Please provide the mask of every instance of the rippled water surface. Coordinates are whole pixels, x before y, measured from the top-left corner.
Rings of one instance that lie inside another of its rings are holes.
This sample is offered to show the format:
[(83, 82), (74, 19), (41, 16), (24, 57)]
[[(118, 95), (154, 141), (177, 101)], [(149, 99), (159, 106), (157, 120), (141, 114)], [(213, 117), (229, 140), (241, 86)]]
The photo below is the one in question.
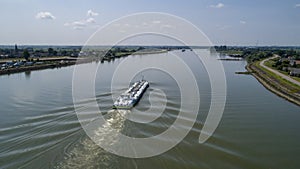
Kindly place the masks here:
[[(92, 63), (79, 65), (82, 69), (99, 66), (99, 72), (96, 77), (95, 84), (96, 99), (101, 113), (107, 120), (107, 125), (112, 126), (120, 132), (133, 137), (151, 137), (164, 131), (174, 123), (179, 112), (181, 99), (179, 88), (174, 78), (165, 72), (154, 69), (149, 69), (135, 76), (131, 81), (138, 80), (143, 75), (150, 83), (150, 87), (136, 108), (131, 111), (116, 112), (111, 110), (114, 94), (118, 95), (128, 88), (130, 81), (119, 81), (112, 92), (111, 87), (111, 77), (120, 63), (126, 59), (133, 64), (145, 63), (150, 60), (159, 62), (161, 58), (169, 60), (172, 67), (172, 54), (178, 55), (189, 65), (197, 80), (201, 97), (200, 107), (195, 124), (183, 141), (169, 151), (154, 157), (138, 159), (124, 158), (107, 152), (95, 144), (85, 133), (81, 127), (74, 109), (72, 95), (72, 79), (74, 66), (58, 69), (52, 69), (0, 76), (0, 168), (171, 168), (265, 168), (300, 168), (300, 144), (300, 111), (299, 107), (278, 97), (264, 88), (252, 76), (236, 75), (235, 71), (243, 71), (246, 63), (242, 61), (235, 62), (223, 61), (227, 80), (227, 101), (222, 120), (213, 136), (204, 144), (198, 144), (199, 133), (203, 126), (210, 104), (210, 82), (204, 67), (194, 56), (192, 51), (173, 51), (168, 53), (149, 55), (136, 55), (100, 64)], [(109, 143), (116, 141), (110, 127), (103, 127), (98, 131), (101, 141)], [(154, 120), (146, 124), (136, 123), (127, 119), (132, 114)], [(202, 56), (208, 53), (200, 50), (193, 52), (198, 52)], [(147, 114), (138, 114), (139, 111), (148, 111)], [(164, 110), (160, 115), (158, 111), (164, 106)], [(186, 118), (187, 122), (195, 120)]]

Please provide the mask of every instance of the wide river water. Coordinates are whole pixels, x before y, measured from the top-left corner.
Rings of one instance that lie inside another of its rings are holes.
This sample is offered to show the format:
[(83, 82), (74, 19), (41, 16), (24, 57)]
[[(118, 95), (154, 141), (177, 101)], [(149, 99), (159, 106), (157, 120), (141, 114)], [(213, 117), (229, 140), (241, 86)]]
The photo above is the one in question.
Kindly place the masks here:
[[(144, 168), (167, 168), (171, 169), (196, 168), (283, 168), (296, 169), (300, 168), (300, 111), (299, 107), (277, 96), (264, 88), (254, 77), (247, 75), (236, 75), (235, 71), (244, 71), (246, 61), (223, 61), (227, 83), (227, 101), (221, 122), (215, 132), (209, 140), (202, 144), (198, 143), (199, 134), (205, 121), (210, 104), (211, 92), (209, 79), (204, 67), (195, 57), (192, 51), (173, 51), (166, 53), (147, 55), (135, 55), (103, 63), (91, 63), (79, 65), (82, 69), (99, 66), (100, 71), (95, 80), (95, 86), (96, 99), (103, 115), (108, 116), (114, 120), (119, 131), (135, 137), (148, 137), (156, 135), (164, 131), (174, 123), (180, 109), (180, 93), (175, 79), (170, 75), (156, 69), (146, 70), (132, 79), (119, 83), (115, 90), (120, 93), (128, 88), (129, 82), (139, 79), (143, 75), (150, 83), (150, 87), (135, 109), (146, 111), (150, 104), (149, 98), (155, 100), (151, 103), (154, 108), (144, 116), (152, 117), (161, 106), (160, 102), (167, 100), (164, 111), (158, 119), (143, 125), (110, 114), (110, 109), (113, 102), (110, 84), (113, 73), (121, 62), (125, 59), (133, 65), (150, 62), (148, 60), (160, 62), (161, 57), (169, 61), (170, 66), (177, 66), (172, 64), (172, 54), (176, 54), (186, 62), (194, 73), (198, 83), (201, 101), (197, 119), (189, 133), (180, 143), (170, 150), (157, 156), (146, 158), (136, 159), (121, 157), (107, 152), (94, 143), (84, 132), (75, 113), (72, 96), (72, 81), (74, 66), (57, 69), (51, 69), (0, 76), (0, 168)], [(103, 141), (109, 143), (115, 141), (109, 130), (103, 130), (101, 136)], [(205, 51), (197, 50), (198, 53), (205, 55)], [(162, 95), (157, 89), (163, 91), (166, 95)], [(186, 117), (186, 121), (196, 120)]]

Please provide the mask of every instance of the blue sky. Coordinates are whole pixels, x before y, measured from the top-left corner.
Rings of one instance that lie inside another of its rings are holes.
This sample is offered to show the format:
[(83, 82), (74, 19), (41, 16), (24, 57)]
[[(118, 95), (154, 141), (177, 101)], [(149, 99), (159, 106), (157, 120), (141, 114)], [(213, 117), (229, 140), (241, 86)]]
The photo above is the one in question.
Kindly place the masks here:
[(1, 24), (0, 39), (0, 44), (19, 44), (23, 45), (32, 44), (47, 44), (58, 45), (84, 44), (89, 37), (100, 27), (109, 22), (120, 17), (139, 12), (160, 12), (169, 13), (186, 19), (194, 24), (204, 32), (214, 44), (239, 45), (280, 45), (295, 45), (300, 46), (300, 0), (255, 0), (249, 1), (227, 0), (220, 1), (210, 0), (191, 0), (187, 1), (179, 0), (153, 0), (149, 1), (143, 0), (67, 0), (63, 1), (59, 0), (51, 0), (47, 1), (37, 0), (0, 0), (0, 20)]

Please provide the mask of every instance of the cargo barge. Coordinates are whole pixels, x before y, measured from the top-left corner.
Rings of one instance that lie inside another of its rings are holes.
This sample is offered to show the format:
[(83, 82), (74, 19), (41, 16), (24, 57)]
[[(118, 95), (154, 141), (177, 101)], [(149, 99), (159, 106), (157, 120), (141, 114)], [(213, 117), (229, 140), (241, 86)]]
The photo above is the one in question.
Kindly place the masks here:
[(139, 101), (149, 86), (149, 82), (145, 80), (141, 80), (137, 82), (136, 82), (126, 91), (117, 98), (113, 105), (113, 109), (130, 109), (136, 105)]

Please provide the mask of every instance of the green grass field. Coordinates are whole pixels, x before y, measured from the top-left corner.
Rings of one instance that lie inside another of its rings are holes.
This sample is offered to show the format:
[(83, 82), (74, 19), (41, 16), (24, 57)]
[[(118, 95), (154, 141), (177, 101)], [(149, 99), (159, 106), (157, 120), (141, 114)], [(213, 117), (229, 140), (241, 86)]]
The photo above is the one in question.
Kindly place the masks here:
[(284, 79), (270, 71), (260, 66), (260, 62), (262, 61), (257, 61), (259, 62), (255, 62), (254, 65), (260, 69), (264, 72), (265, 72), (267, 76), (271, 78), (276, 80), (279, 83), (289, 89), (290, 89), (290, 91), (294, 93), (296, 92), (300, 92), (300, 86), (297, 85), (285, 79)]
[[(265, 65), (270, 68), (280, 72), (281, 73), (285, 75), (289, 76), (289, 72), (284, 71), (276, 69), (276, 68), (271, 66), (276, 63), (275, 62), (274, 60), (270, 60), (266, 62), (265, 61)], [(300, 82), (300, 77), (296, 77), (290, 76), (292, 78)]]

